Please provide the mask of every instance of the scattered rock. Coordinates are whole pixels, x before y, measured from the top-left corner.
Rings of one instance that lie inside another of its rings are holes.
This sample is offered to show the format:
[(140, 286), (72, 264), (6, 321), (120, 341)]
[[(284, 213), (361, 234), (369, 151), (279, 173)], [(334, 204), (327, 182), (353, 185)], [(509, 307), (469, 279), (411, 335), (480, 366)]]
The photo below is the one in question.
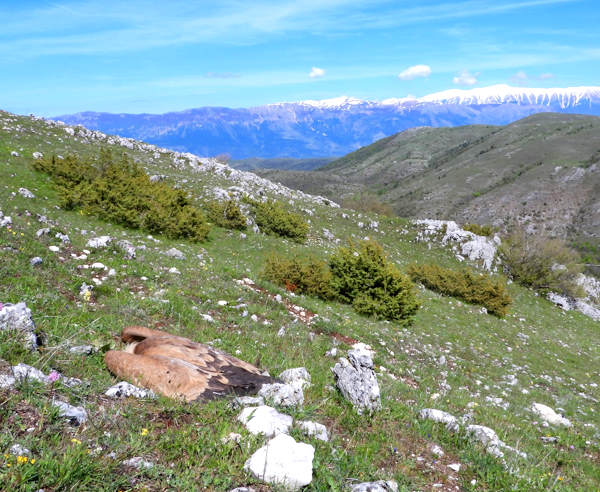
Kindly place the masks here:
[(181, 272), (175, 267), (171, 267), (168, 271), (169, 273), (176, 274), (180, 274)]
[(308, 388), (311, 383), (311, 377), (307, 370), (303, 367), (288, 369), (279, 374), (279, 378), (285, 383), (289, 384), (298, 383), (304, 389)]
[(36, 235), (38, 238), (44, 235), (48, 235), (50, 233), (50, 229), (48, 228), (42, 228), (36, 231)]
[(281, 433), (288, 433), (293, 421), (292, 417), (287, 415), (282, 414), (270, 406), (263, 405), (256, 407), (245, 407), (236, 419), (244, 424), (249, 432), (255, 435), (260, 434), (265, 434), (268, 438)]
[(43, 261), (41, 257), (34, 257), (30, 259), (30, 265), (32, 266), (36, 266), (42, 264)]
[(300, 382), (296, 382), (292, 384), (272, 383), (274, 384), (263, 384), (258, 394), (268, 402), (276, 406), (287, 407), (299, 406), (303, 404), (304, 398), (302, 387)]
[(50, 245), (48, 249), (52, 252), (58, 253), (59, 251), (60, 253), (60, 248), (54, 245)]
[(186, 258), (183, 252), (173, 247), (164, 253), (165, 255), (176, 259), (183, 260)]
[(69, 349), (69, 352), (73, 354), (80, 355), (90, 355), (96, 351), (95, 347), (91, 345), (84, 345), (80, 346), (74, 346)]
[(86, 247), (94, 249), (99, 249), (108, 247), (108, 245), (112, 243), (112, 238), (109, 236), (104, 235), (106, 236), (101, 236), (93, 238), (87, 241), (86, 246)]
[(532, 412), (538, 416), (544, 421), (552, 425), (560, 425), (568, 427), (571, 427), (572, 425), (570, 421), (564, 417), (558, 414), (551, 408), (545, 405), (538, 403), (533, 403), (531, 409)]
[(450, 469), (458, 473), (460, 471), (461, 465), (462, 464), (457, 463), (454, 463), (447, 465)]
[(154, 398), (156, 397), (155, 393), (151, 390), (140, 388), (129, 383), (124, 381), (122, 381), (111, 387), (105, 392), (105, 395), (112, 398), (124, 398), (128, 397), (143, 398)]
[(309, 484), (312, 480), (312, 466), (314, 455), (314, 447), (305, 443), (298, 443), (291, 437), (285, 434), (279, 434), (258, 450), (246, 461), (244, 469), (252, 473), (255, 477), (268, 483), (281, 486), (289, 490), (297, 490)]
[(382, 480), (371, 482), (365, 482), (354, 485), (350, 487), (351, 492), (398, 492), (398, 485), (395, 481), (391, 480), (386, 481)]
[(431, 448), (431, 453), (436, 456), (439, 457), (441, 457), (445, 454), (442, 448), (438, 445), (433, 445)]
[(307, 435), (315, 438), (325, 442), (329, 442), (329, 438), (327, 428), (323, 425), (319, 423), (311, 421), (297, 421), (298, 427)]
[(426, 420), (430, 420), (437, 423), (444, 423), (447, 429), (454, 432), (459, 430), (459, 426), (458, 419), (454, 416), (444, 411), (436, 409), (426, 408), (419, 411), (419, 418)]
[(35, 333), (35, 325), (31, 315), (31, 311), (24, 302), (14, 304), (0, 304), (0, 330), (13, 330), (22, 335), (27, 346), (32, 350), (38, 349), (38, 339)]
[(372, 354), (371, 348), (366, 345), (359, 343), (354, 345), (352, 349), (348, 351), (348, 359), (340, 358), (338, 363), (332, 368), (336, 385), (344, 397), (352, 403), (357, 413), (361, 414), (365, 411), (371, 413), (381, 408), (380, 391), (379, 387), (373, 367)]
[(88, 417), (86, 410), (82, 407), (76, 407), (71, 405), (64, 402), (55, 400), (51, 404), (59, 409), (59, 415), (68, 419), (72, 425), (80, 425), (86, 422)]
[(37, 151), (32, 153), (33, 158), (37, 160), (43, 158), (43, 153)]
[(504, 456), (502, 449), (508, 450), (517, 454), (523, 458), (527, 458), (527, 455), (510, 446), (506, 445), (503, 441), (501, 441), (495, 431), (491, 428), (479, 425), (470, 425), (466, 427), (466, 431), (469, 436), (483, 445), (487, 452), (492, 455), (500, 458)]
[(33, 367), (23, 363), (20, 363), (12, 367), (12, 374), (16, 381), (21, 382), (27, 380), (39, 382), (46, 384), (49, 382), (48, 377), (41, 371)]
[(148, 461), (143, 458), (138, 456), (124, 461), (120, 464), (127, 466), (135, 468), (139, 470), (148, 469), (154, 468), (154, 463)]
[(130, 260), (136, 258), (136, 249), (130, 241), (126, 240), (121, 240), (117, 242), (117, 247), (121, 249), (125, 254), (125, 258)]
[(232, 433), (234, 432), (230, 433), (226, 436), (220, 439), (222, 444), (226, 444), (230, 442), (234, 442), (239, 444), (241, 442), (242, 436), (238, 433)]
[(30, 191), (26, 188), (22, 188), (24, 187), (20, 188), (19, 187), (18, 193), (25, 198), (31, 199), (36, 197), (35, 196), (35, 195)]
[(9, 453), (16, 456), (25, 456), (30, 457), (32, 454), (30, 450), (24, 447), (19, 444), (13, 444), (9, 449)]
[(63, 244), (70, 244), (70, 239), (68, 235), (58, 232), (57, 234), (56, 232), (55, 238), (59, 239)]

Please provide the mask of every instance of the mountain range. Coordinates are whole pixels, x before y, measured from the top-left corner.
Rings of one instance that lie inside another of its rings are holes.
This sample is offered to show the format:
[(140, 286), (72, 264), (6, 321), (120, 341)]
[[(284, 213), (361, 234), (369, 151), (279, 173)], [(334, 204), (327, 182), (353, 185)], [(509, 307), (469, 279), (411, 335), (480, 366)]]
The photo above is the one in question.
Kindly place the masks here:
[[(479, 89), (442, 91), (419, 98), (394, 98), (377, 102), (345, 97), (316, 101), (284, 102), (249, 108), (206, 107), (162, 114), (120, 114), (89, 112), (58, 116), (54, 119), (119, 136), (130, 137), (175, 150), (206, 156), (226, 154), (234, 159), (257, 158), (307, 158), (338, 157), (406, 129), (423, 126), (446, 127), (477, 124), (504, 125), (535, 113), (554, 112), (600, 115), (600, 87), (581, 87), (540, 89), (496, 85)], [(305, 169), (321, 162), (316, 160), (311, 163), (299, 162), (299, 167)]]
[(514, 221), (520, 222), (531, 232), (544, 232), (553, 236), (600, 241), (600, 117), (554, 113), (545, 113), (530, 116), (505, 126), (473, 125), (451, 128), (414, 128), (380, 140), (330, 163), (316, 171), (309, 172), (274, 170), (262, 170), (259, 175), (309, 193), (320, 194), (342, 202), (365, 193), (388, 205), (401, 216), (421, 218), (432, 217), (492, 225), (501, 228)]

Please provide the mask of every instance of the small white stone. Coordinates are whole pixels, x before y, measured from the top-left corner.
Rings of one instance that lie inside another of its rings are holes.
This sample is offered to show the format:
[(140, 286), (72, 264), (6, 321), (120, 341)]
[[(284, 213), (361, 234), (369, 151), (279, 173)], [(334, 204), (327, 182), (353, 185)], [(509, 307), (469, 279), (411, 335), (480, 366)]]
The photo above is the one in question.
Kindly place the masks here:
[(292, 417), (287, 415), (282, 414), (270, 406), (263, 405), (256, 407), (245, 407), (238, 416), (237, 420), (243, 423), (249, 432), (255, 435), (260, 434), (265, 434), (268, 438), (281, 433), (288, 433), (293, 421)]
[(298, 426), (306, 435), (314, 437), (322, 441), (327, 442), (330, 440), (328, 435), (327, 428), (323, 425), (319, 423), (311, 421), (298, 421), (297, 424)]
[(60, 251), (60, 248), (56, 246), (52, 245), (47, 248), (52, 252), (56, 252), (56, 253)]
[(449, 465), (448, 464), (448, 469), (449, 468), (458, 473), (460, 471), (461, 465), (462, 464), (454, 463)]

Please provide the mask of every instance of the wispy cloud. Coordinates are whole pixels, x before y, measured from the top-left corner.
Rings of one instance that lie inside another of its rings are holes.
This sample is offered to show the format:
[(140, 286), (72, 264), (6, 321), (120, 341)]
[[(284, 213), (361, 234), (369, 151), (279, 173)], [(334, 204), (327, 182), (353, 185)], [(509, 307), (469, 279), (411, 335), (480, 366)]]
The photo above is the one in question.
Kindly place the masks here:
[(407, 68), (398, 74), (398, 78), (402, 80), (411, 80), (417, 78), (421, 78), (430, 76), (432, 72), (431, 68), (427, 65), (416, 65)]
[(234, 73), (228, 72), (208, 72), (204, 75), (206, 78), (217, 79), (225, 79), (240, 78), (241, 74)]
[(480, 73), (472, 74), (467, 70), (462, 70), (457, 76), (453, 77), (453, 82), (455, 85), (472, 86), (478, 82), (477, 77)]
[(526, 85), (529, 82), (529, 78), (525, 71), (521, 70), (517, 72), (510, 78), (510, 82), (515, 85), (522, 86)]
[(321, 68), (317, 67), (312, 67), (311, 72), (310, 70), (309, 77), (312, 78), (320, 78), (324, 76), (325, 74), (325, 70)]
[(386, 0), (307, 0), (299, 2), (289, 0), (244, 2), (240, 0), (226, 0), (212, 4), (173, 0), (169, 2), (155, 2), (148, 0), (107, 0), (101, 3), (70, 0), (35, 9), (28, 8), (0, 7), (0, 17), (12, 20), (4, 24), (0, 36), (0, 55), (6, 56), (11, 53), (19, 57), (68, 54), (97, 54), (127, 52), (188, 43), (217, 42), (221, 44), (253, 44), (263, 42), (265, 36), (275, 36), (298, 32), (307, 32), (325, 35), (395, 27), (432, 21), (494, 15), (524, 9), (572, 2), (578, 0), (521, 0), (502, 4), (493, 0), (441, 1), (416, 7), (398, 7)]

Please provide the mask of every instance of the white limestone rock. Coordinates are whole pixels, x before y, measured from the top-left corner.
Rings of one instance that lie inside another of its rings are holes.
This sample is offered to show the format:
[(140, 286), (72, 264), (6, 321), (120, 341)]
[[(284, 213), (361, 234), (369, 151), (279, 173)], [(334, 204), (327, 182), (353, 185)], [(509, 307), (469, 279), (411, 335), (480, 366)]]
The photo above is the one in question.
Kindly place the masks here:
[(136, 249), (132, 243), (130, 241), (126, 240), (121, 240), (117, 242), (117, 247), (122, 250), (125, 256), (125, 258), (130, 260), (136, 258)]
[(257, 395), (261, 397), (267, 402), (277, 406), (288, 407), (301, 406), (304, 401), (304, 397), (302, 387), (300, 382), (295, 382), (291, 384), (274, 383), (270, 384), (263, 384)]
[(283, 433), (287, 434), (292, 425), (293, 421), (292, 417), (278, 412), (276, 409), (266, 405), (255, 407), (245, 407), (238, 416), (237, 420), (243, 423), (249, 432), (255, 435), (262, 434), (271, 437)]
[(138, 456), (124, 461), (123, 460), (122, 465), (131, 467), (135, 468), (139, 470), (148, 469), (154, 468), (154, 463), (148, 461), (143, 458)]
[(97, 237), (87, 240), (86, 247), (94, 249), (100, 249), (108, 247), (112, 242), (112, 237), (105, 235)]
[(186, 258), (183, 252), (173, 247), (168, 250), (164, 253), (165, 255), (176, 259), (183, 260)]
[(298, 443), (291, 437), (285, 434), (279, 434), (258, 450), (246, 461), (244, 469), (252, 474), (256, 478), (271, 484), (293, 491), (297, 490), (311, 483), (314, 454), (314, 447), (305, 443)]
[(365, 482), (353, 485), (350, 489), (351, 492), (398, 492), (398, 485), (396, 481), (390, 480), (385, 481), (380, 479), (379, 481), (369, 482)]
[(24, 447), (19, 444), (13, 444), (9, 449), (9, 453), (15, 456), (25, 456), (29, 457), (33, 455), (32, 454), (30, 450)]
[(14, 304), (0, 304), (0, 330), (13, 330), (19, 333), (23, 338), (26, 345), (30, 350), (34, 350), (38, 348), (38, 340), (35, 334), (35, 325), (31, 315), (31, 311), (24, 302)]
[(307, 435), (315, 438), (325, 442), (329, 442), (329, 437), (327, 429), (324, 425), (313, 421), (297, 421), (298, 427)]
[(31, 199), (36, 197), (35, 196), (31, 191), (26, 188), (21, 187), (20, 189), (19, 187), (18, 193), (25, 198)]
[(426, 420), (430, 420), (437, 423), (441, 423), (445, 424), (447, 429), (454, 432), (459, 430), (459, 423), (457, 418), (449, 413), (438, 409), (424, 408), (419, 413), (419, 418)]
[(311, 383), (311, 377), (307, 370), (303, 367), (288, 369), (279, 374), (279, 379), (288, 384), (292, 384), (298, 382), (301, 386), (303, 390), (309, 387)]
[(68, 419), (72, 425), (81, 425), (87, 421), (88, 417), (86, 410), (82, 407), (76, 407), (61, 401), (56, 400), (52, 401), (52, 405), (59, 409), (59, 415)]
[(105, 392), (105, 395), (112, 398), (125, 398), (129, 397), (140, 398), (154, 398), (156, 397), (155, 393), (151, 390), (140, 388), (129, 383), (124, 381), (122, 381), (111, 387)]
[(369, 346), (360, 343), (354, 345), (352, 349), (348, 351), (348, 359), (340, 358), (338, 363), (332, 369), (336, 385), (344, 397), (352, 403), (357, 413), (361, 414), (366, 411), (369, 414), (381, 409), (380, 390), (373, 367), (373, 363), (372, 359), (373, 353)]
[(572, 423), (566, 418), (562, 416), (557, 413), (551, 408), (543, 404), (534, 402), (531, 407), (531, 411), (535, 414), (541, 419), (551, 425), (559, 425), (568, 427), (572, 427)]

